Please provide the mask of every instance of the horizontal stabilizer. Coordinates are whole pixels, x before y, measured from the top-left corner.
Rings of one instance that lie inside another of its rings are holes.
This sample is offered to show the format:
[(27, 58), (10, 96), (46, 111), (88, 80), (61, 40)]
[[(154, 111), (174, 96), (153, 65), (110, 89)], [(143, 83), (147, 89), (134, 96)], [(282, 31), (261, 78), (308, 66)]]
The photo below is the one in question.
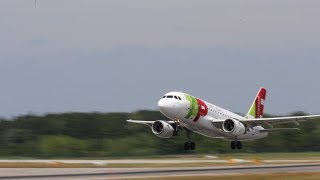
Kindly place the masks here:
[(298, 131), (301, 129), (297, 128), (275, 128), (271, 129), (268, 129), (260, 130), (260, 132), (272, 132), (287, 131), (298, 130)]

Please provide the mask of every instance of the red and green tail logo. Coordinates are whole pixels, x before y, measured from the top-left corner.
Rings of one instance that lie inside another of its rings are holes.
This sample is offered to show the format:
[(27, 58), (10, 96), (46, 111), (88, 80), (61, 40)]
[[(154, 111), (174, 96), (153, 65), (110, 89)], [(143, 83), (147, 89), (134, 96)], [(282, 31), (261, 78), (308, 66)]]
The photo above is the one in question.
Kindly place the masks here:
[(248, 118), (262, 118), (262, 117), (264, 110), (264, 104), (266, 97), (266, 89), (262, 88), (261, 88), (258, 93), (256, 97), (249, 110), (249, 111), (245, 117)]

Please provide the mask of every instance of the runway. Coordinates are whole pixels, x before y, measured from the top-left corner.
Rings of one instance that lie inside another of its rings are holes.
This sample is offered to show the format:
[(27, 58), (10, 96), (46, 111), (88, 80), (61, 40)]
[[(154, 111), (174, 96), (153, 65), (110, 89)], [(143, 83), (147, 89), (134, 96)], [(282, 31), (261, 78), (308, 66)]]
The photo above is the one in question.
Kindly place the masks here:
[(304, 172), (320, 172), (320, 164), (283, 164), (281, 165), (248, 165), (226, 166), (202, 167), (174, 168), (0, 168), (0, 179), (78, 179), (117, 179), (140, 178), (156, 177), (175, 176), (184, 176), (207, 175), (253, 174), (275, 173)]
[[(91, 164), (98, 165), (119, 164), (170, 164), (193, 163), (215, 163), (219, 164), (219, 163), (223, 164), (228, 163), (254, 163), (258, 160), (254, 159), (219, 159), (199, 159), (195, 158), (191, 159), (192, 158), (183, 159), (179, 158), (176, 158), (172, 159), (126, 159), (104, 160), (64, 160), (60, 159), (50, 160), (45, 159), (41, 160), (0, 160), (0, 163), (43, 163), (50, 164), (54, 163), (77, 164)], [(264, 163), (320, 163), (320, 159), (273, 159), (275, 160), (261, 159), (263, 160), (259, 160), (259, 162)]]

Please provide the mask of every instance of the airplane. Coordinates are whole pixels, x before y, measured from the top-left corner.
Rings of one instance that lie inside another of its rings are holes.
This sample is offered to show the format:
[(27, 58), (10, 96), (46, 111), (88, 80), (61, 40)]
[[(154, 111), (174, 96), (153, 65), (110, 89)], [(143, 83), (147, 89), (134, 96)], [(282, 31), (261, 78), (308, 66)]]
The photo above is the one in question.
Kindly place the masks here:
[(264, 106), (267, 92), (265, 88), (260, 88), (246, 116), (244, 117), (198, 98), (182, 92), (170, 92), (165, 94), (158, 102), (158, 106), (161, 113), (170, 120), (157, 120), (153, 121), (137, 120), (126, 120), (128, 122), (148, 125), (156, 136), (160, 138), (170, 138), (179, 135), (181, 130), (185, 130), (188, 141), (184, 143), (184, 150), (195, 150), (196, 146), (195, 142), (192, 141), (192, 136), (193, 132), (212, 138), (219, 138), (231, 141), (230, 145), (231, 149), (242, 149), (242, 141), (254, 140), (267, 137), (268, 133), (274, 132), (296, 130), (301, 130), (297, 128), (274, 128), (274, 125), (292, 123), (299, 125), (300, 122), (320, 118), (320, 115), (297, 116), (283, 117), (263, 118)]

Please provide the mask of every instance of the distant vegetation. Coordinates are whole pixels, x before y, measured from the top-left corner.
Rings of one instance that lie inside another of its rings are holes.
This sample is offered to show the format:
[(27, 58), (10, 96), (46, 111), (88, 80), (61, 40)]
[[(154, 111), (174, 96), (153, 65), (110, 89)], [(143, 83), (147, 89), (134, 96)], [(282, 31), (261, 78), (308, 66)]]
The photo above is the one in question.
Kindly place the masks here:
[[(126, 119), (142, 119), (149, 120), (166, 119), (162, 114), (156, 111), (140, 111), (133, 113), (78, 113), (50, 114), (43, 116), (28, 115), (15, 118), (11, 120), (3, 119), (0, 122), (0, 157), (16, 156), (46, 158), (63, 157), (100, 157), (123, 156), (139, 156), (152, 155), (194, 153), (229, 153), (235, 151), (230, 149), (228, 141), (213, 139), (194, 134), (193, 139), (197, 144), (197, 149), (193, 152), (186, 152), (183, 147), (183, 144), (186, 140), (185, 134), (169, 139), (161, 139), (153, 135), (149, 127), (144, 125), (128, 124)], [(237, 152), (287, 152), (310, 151), (320, 151), (320, 119), (307, 122), (300, 125), (301, 131), (295, 131), (269, 134), (271, 135), (264, 139), (254, 141), (244, 142), (244, 148)], [(298, 115), (305, 114), (300, 112), (292, 115)], [(288, 125), (292, 128), (296, 125)]]

